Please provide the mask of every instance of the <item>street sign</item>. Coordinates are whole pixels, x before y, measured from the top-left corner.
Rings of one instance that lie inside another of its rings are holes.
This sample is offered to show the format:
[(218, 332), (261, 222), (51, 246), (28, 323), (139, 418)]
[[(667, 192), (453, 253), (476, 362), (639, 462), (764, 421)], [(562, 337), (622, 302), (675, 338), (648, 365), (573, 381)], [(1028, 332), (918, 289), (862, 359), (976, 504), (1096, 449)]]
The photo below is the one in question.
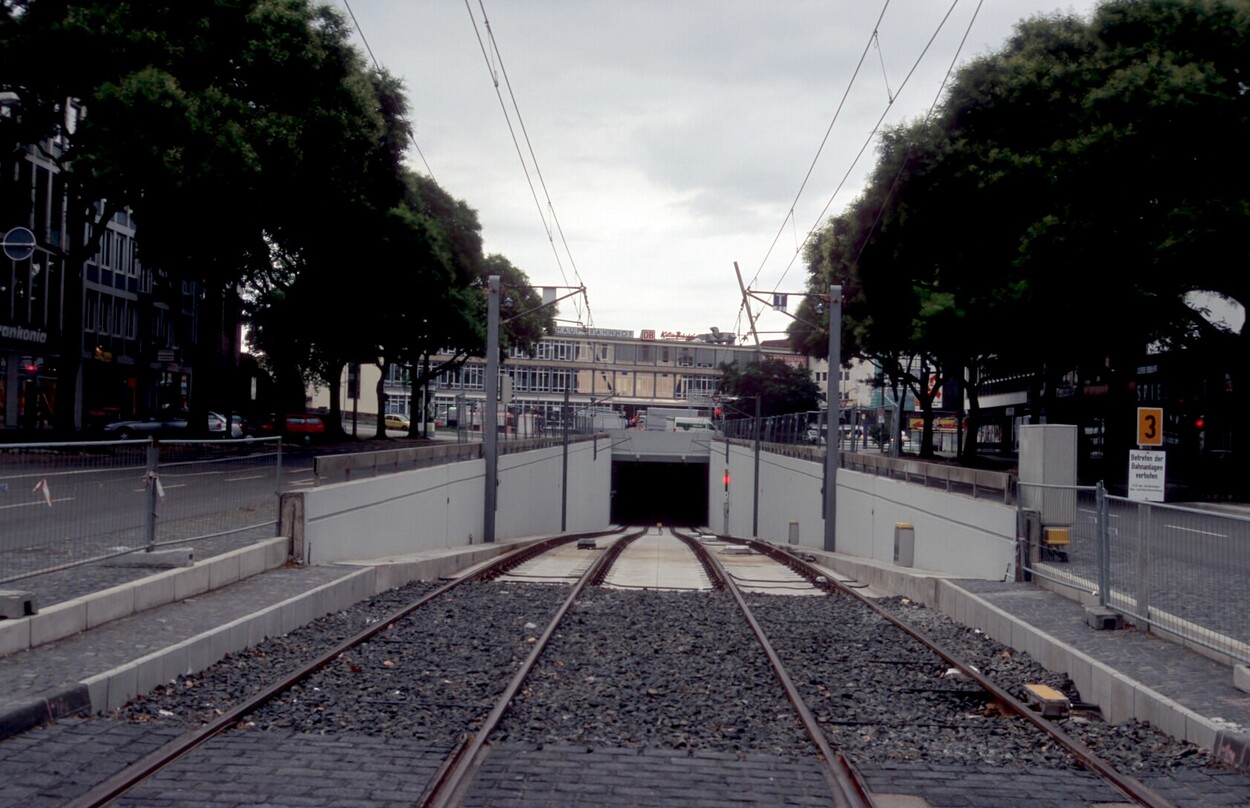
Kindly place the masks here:
[(1137, 411), (1138, 415), (1137, 424), (1137, 445), (1142, 446), (1163, 446), (1163, 408), (1139, 407)]
[(14, 227), (4, 235), (2, 244), (4, 253), (9, 259), (17, 261), (24, 260), (32, 255), (36, 246), (36, 240), (32, 231), (24, 227)]
[(1128, 498), (1132, 500), (1154, 502), (1163, 502), (1165, 498), (1166, 452), (1150, 450), (1129, 450)]

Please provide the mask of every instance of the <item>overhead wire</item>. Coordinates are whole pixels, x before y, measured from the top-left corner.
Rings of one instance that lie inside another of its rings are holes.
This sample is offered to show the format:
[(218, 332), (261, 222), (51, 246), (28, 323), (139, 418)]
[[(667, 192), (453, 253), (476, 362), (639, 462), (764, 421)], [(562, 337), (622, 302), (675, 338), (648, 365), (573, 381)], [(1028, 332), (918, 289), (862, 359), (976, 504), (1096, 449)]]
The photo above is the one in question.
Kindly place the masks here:
[[(983, 5), (984, 0), (978, 0), (977, 5), (948, 67), (946, 73), (922, 122), (921, 129), (927, 128), (930, 122), (944, 91), (954, 72), (956, 65), (971, 32), (972, 27)], [(856, 254), (854, 264), (858, 263), (869, 240), (879, 224), (885, 209), (885, 204), (878, 206), (877, 212)], [(900, 161), (900, 166), (886, 192), (883, 202), (890, 199), (906, 167), (906, 159)]]
[[(808, 232), (808, 237), (815, 233), (847, 181), (876, 136), (893, 106), (913, 76), (947, 22), (960, 0), (953, 1), (900, 84), (898, 89), (889, 100), (849, 166)], [(956, 54), (955, 60), (961, 51), (976, 17), (975, 12), (969, 23)], [(779, 288), (780, 284), (788, 274), (798, 256), (791, 257), (775, 288)], [(943, 89), (954, 67), (953, 61), (942, 84)], [(941, 89), (933, 105), (940, 99)], [(979, 12), (981, 3), (976, 7)]]
[(837, 122), (853, 88), (877, 34), (881, 22), (888, 8), (890, 0), (885, 0), (872, 32), (869, 36), (850, 79), (829, 123), (785, 218), (748, 286), (753, 286), (761, 273), (784, 230), (786, 223), (794, 217), (796, 207), (811, 177), (827, 143), (834, 127)]
[[(376, 70), (381, 71), (382, 69), (355, 14), (348, 0), (341, 0), (351, 19), (357, 33)], [(401, 115), (401, 119), (407, 128), (411, 143), (426, 169), (427, 174), (437, 183), (432, 170), (415, 137), (415, 129), (411, 123), (405, 116)]]
[[(560, 224), (526, 127), (500, 51), (484, 7), (484, 0), (477, 0), (490, 44), (489, 52), (483, 39), (469, 1), (465, 0), (466, 9), (470, 16), (482, 53), (492, 77), (493, 84), (528, 185), (556, 261), (561, 277), (567, 286), (569, 281), (555, 241), (552, 226), (559, 236), (575, 278), (581, 288), (586, 312), (585, 318), (588, 324), (592, 322), (588, 297), (585, 287)], [(541, 202), (509, 111), (500, 88), (499, 74), (503, 76), (503, 81), (533, 166), (533, 172), (538, 178), (550, 215), (550, 224)], [(498, 66), (498, 75), (492, 67), (492, 54)], [(577, 303), (575, 309), (581, 318), (581, 303)]]

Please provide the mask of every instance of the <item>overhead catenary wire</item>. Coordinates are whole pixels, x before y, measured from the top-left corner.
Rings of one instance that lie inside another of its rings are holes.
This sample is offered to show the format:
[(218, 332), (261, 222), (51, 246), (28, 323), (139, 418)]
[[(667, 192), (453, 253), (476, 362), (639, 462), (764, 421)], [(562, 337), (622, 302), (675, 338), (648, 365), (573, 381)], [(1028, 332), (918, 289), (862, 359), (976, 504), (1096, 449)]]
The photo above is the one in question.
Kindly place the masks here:
[(835, 125), (839, 119), (874, 41), (883, 18), (889, 6), (890, 0), (885, 0), (872, 32), (868, 38), (857, 62), (856, 66), (821, 140), (786, 216), (769, 246), (759, 267), (748, 285), (752, 287), (762, 271), (785, 228), (786, 223), (794, 218), (795, 209), (816, 167)]
[[(814, 222), (807, 232), (809, 237), (818, 230), (826, 215), (862, 157), (872, 143), (893, 106), (918, 69), (918, 68), (961, 0), (953, 0), (948, 9), (905, 75), (897, 90), (886, 104), (876, 122)], [(982, 3), (978, 3), (976, 10), (972, 16), (940, 87), (929, 113), (931, 115), (952, 72), (977, 16)], [(788, 274), (798, 256), (791, 257), (777, 284), (777, 289)]]
[[(376, 70), (381, 71), (381, 66), (373, 52), (366, 36), (348, 0), (341, 0), (366, 51)], [(411, 143), (421, 160), (430, 178), (437, 184), (437, 181), (431, 168), (415, 137), (415, 128), (406, 117), (400, 116), (408, 131)]]
[[(481, 34), (469, 0), (465, 0), (466, 9), (473, 23), (474, 31), (489, 72), (524, 174), (563, 282), (570, 285), (555, 240), (555, 234), (558, 234), (578, 286), (585, 287), (565, 237), (544, 179), (527, 129), (491, 25), (487, 16), (483, 0), (477, 0), (490, 44), (489, 51)], [(549, 222), (536, 188), (516, 130), (519, 126), (533, 166), (533, 175), (537, 176), (550, 216)], [(517, 120), (515, 128), (500, 86), (499, 75), (501, 75)], [(589, 324), (593, 322), (590, 311), (588, 295), (583, 291), (586, 312), (585, 321)], [(581, 303), (574, 306), (581, 319)], [(495, 63), (498, 67), (498, 72), (493, 68)]]

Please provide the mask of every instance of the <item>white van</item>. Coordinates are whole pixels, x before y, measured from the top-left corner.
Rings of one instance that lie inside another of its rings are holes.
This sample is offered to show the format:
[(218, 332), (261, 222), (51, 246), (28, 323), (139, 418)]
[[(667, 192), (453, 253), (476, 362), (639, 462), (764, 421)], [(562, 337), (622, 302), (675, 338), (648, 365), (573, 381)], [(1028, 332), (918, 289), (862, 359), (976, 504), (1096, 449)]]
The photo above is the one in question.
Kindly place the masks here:
[(682, 431), (715, 432), (715, 428), (710, 419), (698, 417), (673, 417), (668, 419), (668, 431)]

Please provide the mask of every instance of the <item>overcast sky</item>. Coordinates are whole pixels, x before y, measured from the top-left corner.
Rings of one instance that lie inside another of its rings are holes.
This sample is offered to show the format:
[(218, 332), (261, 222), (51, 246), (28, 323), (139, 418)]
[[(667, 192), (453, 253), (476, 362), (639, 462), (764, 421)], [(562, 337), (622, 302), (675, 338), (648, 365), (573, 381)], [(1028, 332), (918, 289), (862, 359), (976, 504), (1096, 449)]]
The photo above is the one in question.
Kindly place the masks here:
[[(1089, 15), (1095, 0), (983, 0), (960, 0), (940, 0), (693, 0), (468, 0), (331, 0), (343, 12), (349, 6), (376, 61), (405, 82), (420, 157), (413, 153), (412, 166), (478, 211), (487, 252), (500, 253), (526, 272), (535, 285), (586, 285), (592, 325), (602, 328), (706, 333), (710, 327), (746, 332), (734, 262), (752, 290), (801, 292), (807, 269), (797, 253), (808, 233), (855, 198), (875, 159), (874, 142), (853, 165), (883, 113), (887, 125), (925, 114), (966, 32), (960, 62), (998, 49), (1020, 18), (1063, 11)], [(765, 338), (776, 338), (789, 322), (785, 316), (766, 311), (759, 322)], [(490, 53), (490, 32), (504, 61), (488, 67), (478, 36)], [(491, 76), (494, 69), (508, 111), (506, 119)], [(580, 319), (571, 303), (561, 306), (560, 318)], [(827, 129), (830, 137), (803, 188)], [(526, 158), (523, 165), (508, 122)]]

